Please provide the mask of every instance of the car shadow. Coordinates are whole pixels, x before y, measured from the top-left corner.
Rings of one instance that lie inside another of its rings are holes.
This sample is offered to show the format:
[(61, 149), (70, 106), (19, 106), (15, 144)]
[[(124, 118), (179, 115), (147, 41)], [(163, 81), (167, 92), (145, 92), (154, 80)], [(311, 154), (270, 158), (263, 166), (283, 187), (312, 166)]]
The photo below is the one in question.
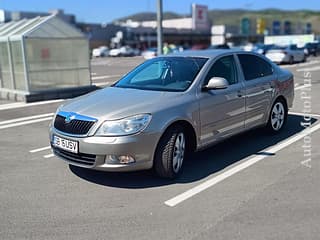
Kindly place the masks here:
[[(183, 171), (179, 177), (173, 180), (163, 179), (156, 177), (152, 171), (145, 171), (118, 173), (103, 172), (69, 165), (70, 170), (79, 177), (87, 181), (101, 185), (120, 188), (134, 189), (137, 188), (148, 188), (179, 183), (190, 183), (204, 178), (210, 175), (220, 171), (229, 166), (250, 156), (259, 155), (264, 155), (268, 156), (277, 154), (268, 153), (263, 150), (274, 145), (306, 129), (301, 124), (304, 120), (302, 116), (292, 115), (288, 115), (288, 120), (286, 125), (280, 133), (275, 135), (268, 133), (262, 128), (249, 131), (226, 140), (205, 150), (194, 153), (184, 163)], [(319, 120), (312, 118), (310, 123), (314, 124)]]

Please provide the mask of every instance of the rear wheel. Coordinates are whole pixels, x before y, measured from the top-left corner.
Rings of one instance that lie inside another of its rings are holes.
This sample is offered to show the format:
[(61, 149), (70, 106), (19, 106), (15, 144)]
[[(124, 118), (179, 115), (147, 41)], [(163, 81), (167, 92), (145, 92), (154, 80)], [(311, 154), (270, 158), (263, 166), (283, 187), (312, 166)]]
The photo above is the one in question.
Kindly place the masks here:
[(269, 120), (267, 126), (267, 127), (270, 132), (276, 133), (280, 131), (283, 127), (287, 119), (287, 109), (286, 105), (283, 100), (279, 99), (272, 105), (271, 111), (269, 115)]
[(178, 125), (179, 126), (172, 127), (167, 130), (159, 141), (158, 146), (156, 150), (154, 162), (154, 168), (156, 172), (160, 177), (167, 178), (171, 178), (171, 179), (176, 177), (180, 174), (185, 156), (186, 148), (186, 136), (184, 132), (182, 127)]
[(294, 62), (294, 57), (292, 56), (290, 56), (289, 61), (290, 64), (293, 64)]

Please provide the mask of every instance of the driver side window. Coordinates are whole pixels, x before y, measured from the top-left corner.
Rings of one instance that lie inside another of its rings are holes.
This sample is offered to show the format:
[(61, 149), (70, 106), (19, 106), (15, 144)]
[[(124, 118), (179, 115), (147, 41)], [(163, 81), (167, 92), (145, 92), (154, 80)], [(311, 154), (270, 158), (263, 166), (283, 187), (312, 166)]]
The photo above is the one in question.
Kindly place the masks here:
[(210, 79), (214, 77), (218, 77), (225, 78), (228, 82), (230, 85), (235, 84), (238, 82), (237, 75), (237, 71), (233, 55), (229, 56), (226, 56), (219, 59), (213, 64), (206, 77), (205, 81), (206, 85)]

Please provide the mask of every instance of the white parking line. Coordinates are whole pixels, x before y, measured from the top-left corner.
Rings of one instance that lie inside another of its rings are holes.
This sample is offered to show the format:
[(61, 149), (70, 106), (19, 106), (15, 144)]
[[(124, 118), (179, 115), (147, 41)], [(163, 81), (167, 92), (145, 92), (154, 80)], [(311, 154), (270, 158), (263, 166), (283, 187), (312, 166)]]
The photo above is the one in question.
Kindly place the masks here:
[(106, 79), (111, 78), (124, 76), (122, 75), (104, 75), (102, 76), (97, 76), (90, 78), (93, 80)]
[(37, 148), (39, 149), (35, 149), (28, 151), (31, 153), (35, 153), (47, 150), (51, 149), (51, 146), (45, 146), (47, 147)]
[(27, 120), (37, 119), (45, 117), (53, 116), (55, 114), (53, 113), (46, 113), (48, 114), (43, 114), (37, 115), (26, 117), (18, 118), (9, 120), (1, 121), (0, 124), (1, 125), (13, 123), (26, 121)]
[(301, 67), (307, 66), (319, 63), (320, 61), (318, 60), (313, 60), (309, 62), (295, 64), (283, 66), (286, 68)]
[[(44, 114), (27, 117), (8, 120), (0, 122), (0, 130), (24, 125), (40, 122), (45, 121), (52, 120), (53, 118), (54, 113), (47, 113), (49, 114)], [(49, 116), (51, 117), (48, 117)]]
[(293, 115), (304, 116), (316, 117), (320, 117), (320, 114), (311, 113), (307, 113), (295, 112), (289, 111), (288, 113)]
[[(164, 204), (168, 206), (173, 207), (192, 197), (201, 192), (215, 185), (233, 175), (253, 165), (258, 162), (267, 157), (266, 155), (258, 155), (216, 176), (180, 194), (164, 202)], [(308, 135), (320, 129), (320, 123), (310, 128), (307, 128), (299, 133), (289, 138), (266, 150), (269, 153), (273, 154), (294, 143), (298, 141)]]
[(60, 99), (58, 100), (42, 101), (43, 102), (27, 103), (21, 102), (5, 104), (1, 104), (0, 106), (0, 110), (6, 110), (20, 108), (35, 106), (48, 104), (57, 103), (64, 101), (66, 100), (64, 99)]
[(308, 72), (316, 71), (320, 70), (320, 66), (315, 66), (313, 67), (306, 68), (302, 68), (295, 70), (298, 72), (303, 72), (301, 71)]
[(311, 85), (309, 84), (304, 84), (306, 85), (302, 85), (294, 88), (294, 90), (298, 90), (309, 87), (310, 89)]
[(55, 156), (53, 155), (55, 154), (50, 154), (42, 156), (47, 159)]
[(108, 86), (112, 84), (111, 82), (104, 82), (102, 83), (94, 83), (94, 85), (98, 86), (96, 87), (101, 87)]

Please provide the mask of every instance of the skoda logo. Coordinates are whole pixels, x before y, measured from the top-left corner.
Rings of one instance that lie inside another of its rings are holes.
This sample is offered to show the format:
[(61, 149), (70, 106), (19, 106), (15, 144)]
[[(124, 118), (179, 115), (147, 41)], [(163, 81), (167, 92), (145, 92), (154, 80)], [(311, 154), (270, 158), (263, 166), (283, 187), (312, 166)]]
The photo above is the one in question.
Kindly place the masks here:
[(71, 114), (70, 113), (67, 117), (66, 115), (65, 122), (66, 123), (70, 123), (74, 118), (75, 120), (75, 115)]

